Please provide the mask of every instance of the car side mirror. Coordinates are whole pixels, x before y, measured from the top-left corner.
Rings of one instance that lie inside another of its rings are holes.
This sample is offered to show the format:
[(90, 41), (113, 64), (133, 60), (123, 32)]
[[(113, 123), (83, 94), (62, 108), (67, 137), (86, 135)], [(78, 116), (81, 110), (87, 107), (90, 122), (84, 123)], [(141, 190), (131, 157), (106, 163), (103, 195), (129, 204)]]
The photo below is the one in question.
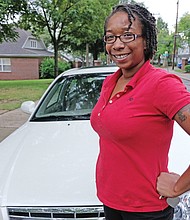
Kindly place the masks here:
[(36, 105), (35, 102), (31, 101), (26, 101), (22, 103), (21, 106), (21, 110), (26, 113), (29, 114), (31, 114), (34, 110)]

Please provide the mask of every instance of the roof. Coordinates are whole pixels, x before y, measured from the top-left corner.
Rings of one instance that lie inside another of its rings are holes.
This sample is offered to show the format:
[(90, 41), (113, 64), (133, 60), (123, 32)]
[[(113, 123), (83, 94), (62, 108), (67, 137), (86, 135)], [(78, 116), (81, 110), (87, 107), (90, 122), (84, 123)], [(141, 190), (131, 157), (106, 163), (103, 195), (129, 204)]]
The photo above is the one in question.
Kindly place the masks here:
[(68, 70), (59, 75), (58, 77), (70, 75), (87, 74), (91, 74), (98, 73), (96, 74), (112, 73), (118, 70), (119, 68), (115, 65), (107, 65), (103, 66), (95, 66), (89, 67), (73, 68)]
[[(0, 57), (52, 57), (53, 55), (53, 53), (47, 50), (42, 40), (38, 39), (31, 34), (31, 32), (20, 29), (17, 29), (19, 36), (17, 40), (13, 42), (8, 42), (4, 41), (1, 45), (0, 43)], [(36, 47), (31, 47), (30, 45), (31, 41), (35, 41), (36, 45)]]

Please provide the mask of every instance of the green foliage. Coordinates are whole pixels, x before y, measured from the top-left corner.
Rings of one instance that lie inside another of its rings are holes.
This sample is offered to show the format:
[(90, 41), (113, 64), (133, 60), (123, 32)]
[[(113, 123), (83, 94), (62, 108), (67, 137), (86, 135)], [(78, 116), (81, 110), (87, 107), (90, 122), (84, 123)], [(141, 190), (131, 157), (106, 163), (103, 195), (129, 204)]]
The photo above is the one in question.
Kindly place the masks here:
[(0, 43), (4, 41), (14, 41), (17, 39), (18, 35), (18, 34), (16, 31), (16, 27), (18, 26), (17, 21), (17, 16), (20, 15), (25, 12), (27, 3), (27, 0), (0, 0), (0, 31)]
[(186, 65), (185, 68), (185, 72), (190, 73), (190, 65)]
[[(77, 8), (78, 9), (74, 8), (70, 11), (70, 13), (75, 15), (76, 16), (72, 19), (76, 21), (68, 28), (73, 29), (73, 25), (74, 23), (78, 27), (74, 34), (68, 34), (60, 46), (60, 49), (64, 50), (66, 45), (70, 47), (72, 51), (82, 51), (85, 55), (87, 43), (89, 47), (89, 52), (93, 54), (93, 58), (97, 60), (99, 53), (104, 51), (104, 44), (102, 38), (103, 38), (104, 30), (103, 30), (105, 18), (110, 14), (111, 10), (114, 5), (118, 4), (118, 0), (83, 0), (78, 3)], [(76, 13), (72, 12), (76, 10)]]
[[(47, 58), (43, 60), (40, 66), (40, 72), (41, 78), (46, 78), (46, 79), (50, 78), (54, 78), (54, 65), (55, 67), (54, 59), (50, 58)], [(58, 74), (59, 74), (72, 67), (71, 66), (69, 63), (62, 61), (58, 61)]]
[(173, 52), (174, 42), (174, 38), (176, 38), (176, 48), (182, 48), (184, 44), (185, 45), (190, 45), (190, 15), (189, 13), (185, 13), (183, 17), (180, 20), (178, 24), (178, 30), (177, 30), (179, 34), (175, 35), (175, 33), (169, 33), (168, 27), (167, 23), (166, 23), (160, 18), (157, 19), (157, 23), (158, 35), (157, 34), (158, 40), (158, 47), (157, 54), (156, 58), (165, 53), (165, 51), (167, 51), (169, 56), (168, 57), (168, 61), (171, 62)]
[(68, 16), (73, 19), (72, 20), (71, 24), (67, 27), (68, 34), (65, 35), (65, 37), (59, 47), (63, 50), (67, 47), (69, 46), (74, 50), (81, 50), (85, 51), (87, 42), (89, 45), (94, 44), (100, 39), (102, 40), (103, 32), (104, 21), (107, 16), (110, 12), (112, 7), (119, 1), (115, 0), (82, 0), (84, 1), (79, 1), (75, 6), (68, 11)]
[(158, 17), (157, 22), (158, 35), (161, 31), (165, 31), (168, 35), (169, 34), (168, 25), (169, 24), (165, 23), (161, 17)]
[(173, 50), (173, 41), (174, 37), (173, 34), (171, 34), (169, 33), (168, 24), (165, 22), (163, 20), (160, 16), (157, 20), (157, 42), (158, 40), (157, 48), (157, 52), (155, 56), (155, 59), (158, 60), (158, 65), (160, 65), (160, 59), (166, 52), (167, 50), (168, 56), (168, 61), (171, 62)]
[(181, 35), (183, 42), (184, 42), (188, 44), (189, 46), (190, 44), (190, 13), (185, 13), (181, 18), (178, 25), (178, 32), (183, 34), (182, 35), (182, 37)]
[(172, 53), (173, 44), (172, 46), (173, 41), (173, 37), (169, 35), (169, 32), (167, 22), (166, 24), (160, 16), (157, 20), (157, 28), (158, 36), (157, 34), (158, 45), (158, 49), (157, 47), (158, 54), (164, 54), (166, 50), (167, 51), (169, 52), (167, 53)]
[[(105, 17), (110, 13), (111, 9), (114, 5), (118, 3), (118, 0), (52, 0), (28, 0), (28, 12), (23, 15), (20, 19), (20, 24), (23, 28), (33, 30), (33, 32), (40, 34), (44, 32), (44, 30), (48, 31), (49, 36), (51, 44), (53, 47), (55, 55), (55, 75), (58, 75), (57, 70), (58, 50), (75, 50), (73, 51), (79, 50), (85, 52), (86, 44), (89, 44), (90, 52), (94, 51), (96, 57), (100, 51), (103, 51), (103, 45), (102, 40), (103, 32), (103, 28)], [(47, 37), (46, 40), (47, 43)]]
[(76, 4), (81, 0), (28, 0), (28, 9), (25, 14), (20, 17), (20, 24), (23, 28), (32, 30), (32, 32), (38, 35), (44, 32), (45, 28), (47, 30), (50, 37), (51, 43), (53, 45), (54, 55), (54, 63), (55, 61), (54, 70), (54, 77), (58, 76), (58, 52), (60, 44), (67, 34), (73, 34), (72, 31), (76, 31), (76, 25), (74, 25), (74, 29), (71, 30), (69, 27), (76, 23), (76, 20), (73, 20), (74, 14), (70, 14), (70, 10), (75, 7), (77, 12), (77, 8)]

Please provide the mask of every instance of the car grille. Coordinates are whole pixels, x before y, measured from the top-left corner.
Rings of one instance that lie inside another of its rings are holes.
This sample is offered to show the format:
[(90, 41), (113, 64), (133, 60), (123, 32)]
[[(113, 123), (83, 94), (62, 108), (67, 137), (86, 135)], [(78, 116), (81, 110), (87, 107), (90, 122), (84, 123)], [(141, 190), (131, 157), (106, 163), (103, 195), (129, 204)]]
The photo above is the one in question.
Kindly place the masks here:
[(94, 207), (8, 207), (8, 213), (10, 220), (60, 220), (69, 220), (73, 219), (90, 220), (102, 220), (104, 219), (104, 215), (103, 208), (102, 206)]

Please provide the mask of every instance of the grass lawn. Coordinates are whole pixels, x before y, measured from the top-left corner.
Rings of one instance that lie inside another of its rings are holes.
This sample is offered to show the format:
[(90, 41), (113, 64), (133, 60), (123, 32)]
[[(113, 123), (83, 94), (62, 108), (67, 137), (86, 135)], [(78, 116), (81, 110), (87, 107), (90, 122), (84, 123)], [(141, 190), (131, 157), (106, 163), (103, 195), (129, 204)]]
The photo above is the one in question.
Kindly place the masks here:
[(37, 101), (41, 96), (49, 85), (53, 80), (54, 79), (41, 79), (37, 80), (14, 80), (8, 81), (0, 80), (0, 110), (13, 110), (20, 107), (21, 103), (28, 100)]

